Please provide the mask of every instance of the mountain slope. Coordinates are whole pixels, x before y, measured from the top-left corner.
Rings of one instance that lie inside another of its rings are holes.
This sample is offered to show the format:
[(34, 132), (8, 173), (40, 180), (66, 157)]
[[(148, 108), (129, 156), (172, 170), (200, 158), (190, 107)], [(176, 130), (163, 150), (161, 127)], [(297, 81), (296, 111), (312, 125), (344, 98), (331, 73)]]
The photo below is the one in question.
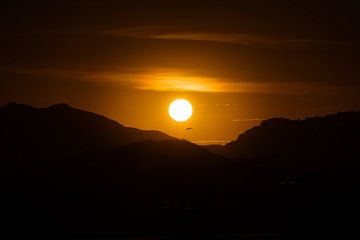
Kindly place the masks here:
[(58, 104), (45, 108), (34, 108), (30, 106), (14, 103), (10, 103), (0, 107), (0, 143), (3, 148), (9, 150), (13, 149), (16, 152), (27, 149), (35, 154), (52, 155), (69, 155), (86, 152), (110, 149), (120, 145), (125, 145), (134, 142), (149, 140), (157, 141), (162, 140), (175, 139), (164, 133), (157, 131), (148, 131), (126, 127), (112, 120), (97, 114), (76, 109), (64, 104)]
[(252, 158), (263, 156), (281, 156), (301, 158), (332, 157), (342, 158), (348, 156), (357, 156), (360, 148), (360, 112), (353, 111), (317, 117), (307, 118), (303, 120), (292, 120), (281, 118), (275, 118), (263, 121), (260, 126), (255, 127), (242, 134), (234, 141), (215, 151), (222, 154), (233, 157)]

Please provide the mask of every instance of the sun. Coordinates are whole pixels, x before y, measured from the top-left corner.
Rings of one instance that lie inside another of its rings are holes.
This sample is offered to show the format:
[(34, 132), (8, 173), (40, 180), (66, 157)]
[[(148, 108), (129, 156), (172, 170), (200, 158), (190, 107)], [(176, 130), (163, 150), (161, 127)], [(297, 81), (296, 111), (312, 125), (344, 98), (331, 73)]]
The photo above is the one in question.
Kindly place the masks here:
[(192, 115), (192, 106), (190, 102), (184, 99), (176, 99), (169, 105), (169, 109), (168, 110), (170, 117), (174, 120), (178, 122), (183, 122), (189, 119)]

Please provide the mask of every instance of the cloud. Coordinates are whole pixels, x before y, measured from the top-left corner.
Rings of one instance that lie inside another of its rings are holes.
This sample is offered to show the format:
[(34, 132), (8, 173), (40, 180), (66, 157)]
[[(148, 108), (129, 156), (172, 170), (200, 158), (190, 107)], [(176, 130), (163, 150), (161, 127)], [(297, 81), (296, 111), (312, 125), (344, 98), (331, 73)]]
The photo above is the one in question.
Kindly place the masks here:
[[(284, 94), (305, 94), (334, 93), (339, 92), (340, 87), (336, 84), (330, 84), (311, 82), (252, 82), (246, 79), (241, 80), (237, 79), (226, 79), (214, 76), (210, 76), (205, 73), (200, 71), (169, 68), (121, 68), (105, 71), (100, 71), (65, 69), (37, 68), (15, 68), (13, 69), (0, 70), (0, 75), (4, 76), (9, 75), (40, 77), (48, 79), (58, 80), (65, 79), (77, 81), (85, 81), (97, 84), (108, 84), (133, 89), (155, 91), (188, 91), (218, 93), (261, 93)], [(342, 86), (342, 90), (346, 91), (348, 86)]]
[(227, 44), (247, 46), (284, 47), (304, 47), (333, 45), (349, 45), (351, 42), (323, 39), (291, 38), (282, 36), (278, 34), (276, 36), (272, 36), (261, 34), (253, 34), (232, 32), (201, 31), (175, 26), (138, 26), (136, 27), (127, 27), (116, 29), (110, 29), (106, 30), (99, 28), (95, 29), (91, 28), (71, 30), (54, 29), (38, 30), (25, 30), (20, 32), (14, 31), (0, 32), (0, 36), (46, 36), (50, 35), (65, 36), (107, 36), (123, 38), (130, 38), (153, 39), (163, 40), (186, 41), (194, 41), (211, 42)]
[(291, 47), (298, 46), (339, 45), (346, 44), (346, 42), (329, 40), (309, 39), (302, 38), (296, 39), (281, 37), (272, 37), (263, 35), (217, 32), (207, 32), (195, 31), (177, 30), (176, 27), (152, 26), (147, 26), (143, 27), (123, 28), (122, 29), (106, 31), (101, 34), (113, 36), (135, 38), (144, 38), (166, 40), (176, 40), (197, 41), (214, 42), (230, 44), (250, 46), (287, 46)]
[(242, 119), (234, 119), (231, 121), (238, 122), (257, 122), (262, 121), (265, 119), (257, 118), (246, 118)]

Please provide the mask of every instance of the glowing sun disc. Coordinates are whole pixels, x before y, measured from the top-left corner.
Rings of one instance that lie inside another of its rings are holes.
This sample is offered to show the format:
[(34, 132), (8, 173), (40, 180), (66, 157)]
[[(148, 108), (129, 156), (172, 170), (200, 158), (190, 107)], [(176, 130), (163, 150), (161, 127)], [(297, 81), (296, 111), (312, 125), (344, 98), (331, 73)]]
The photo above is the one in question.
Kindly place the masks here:
[(188, 101), (184, 99), (176, 99), (169, 105), (169, 109), (168, 110), (170, 117), (174, 120), (179, 122), (183, 122), (189, 119), (192, 115), (192, 106), (189, 101)]

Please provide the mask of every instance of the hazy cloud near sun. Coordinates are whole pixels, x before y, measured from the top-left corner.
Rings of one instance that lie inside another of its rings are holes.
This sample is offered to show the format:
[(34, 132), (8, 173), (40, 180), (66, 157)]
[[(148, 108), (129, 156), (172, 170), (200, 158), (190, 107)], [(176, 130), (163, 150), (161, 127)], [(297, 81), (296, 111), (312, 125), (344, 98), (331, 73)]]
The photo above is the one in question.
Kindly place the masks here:
[(231, 121), (236, 122), (259, 122), (265, 120), (261, 118), (241, 118), (239, 119), (234, 119)]
[[(96, 71), (69, 69), (31, 68), (18, 68), (4, 70), (0, 70), (0, 75), (4, 76), (8, 75), (27, 76), (34, 78), (40, 77), (56, 81), (67, 80), (88, 82), (93, 84), (110, 85), (131, 89), (154, 91), (162, 91), (175, 92), (187, 91), (217, 93), (233, 92), (234, 93), (261, 93), (284, 94), (303, 94), (301, 95), (325, 93), (329, 92), (333, 93), (340, 92), (351, 89), (351, 86), (344, 86), (340, 87), (335, 84), (330, 84), (307, 82), (300, 83), (298, 82), (257, 82), (235, 79), (226, 79), (212, 76), (200, 71), (169, 68), (134, 68), (119, 68), (115, 70), (101, 71)], [(232, 121), (243, 121), (243, 119), (235, 119)]]

